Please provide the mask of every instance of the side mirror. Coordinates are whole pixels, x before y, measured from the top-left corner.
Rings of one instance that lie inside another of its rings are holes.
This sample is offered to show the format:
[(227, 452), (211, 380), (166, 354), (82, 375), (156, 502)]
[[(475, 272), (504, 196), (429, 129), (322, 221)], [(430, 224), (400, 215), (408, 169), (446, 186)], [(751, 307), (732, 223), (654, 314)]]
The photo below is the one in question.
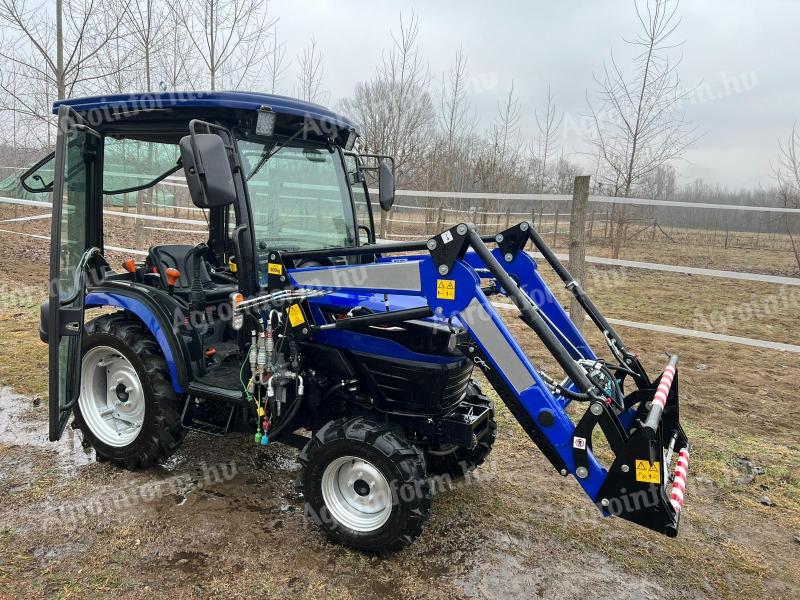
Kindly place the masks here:
[(236, 198), (236, 190), (227, 150), (222, 138), (215, 134), (195, 134), (183, 137), (180, 142), (181, 159), (192, 201), (198, 208), (209, 208), (226, 206), (234, 202)]
[(387, 211), (391, 209), (395, 199), (395, 186), (394, 175), (388, 161), (382, 160), (379, 165), (378, 170), (379, 203), (383, 211)]
[(20, 182), (23, 188), (30, 193), (39, 193), (50, 192), (53, 190), (54, 168), (54, 161), (55, 153), (51, 153), (31, 167), (20, 176)]

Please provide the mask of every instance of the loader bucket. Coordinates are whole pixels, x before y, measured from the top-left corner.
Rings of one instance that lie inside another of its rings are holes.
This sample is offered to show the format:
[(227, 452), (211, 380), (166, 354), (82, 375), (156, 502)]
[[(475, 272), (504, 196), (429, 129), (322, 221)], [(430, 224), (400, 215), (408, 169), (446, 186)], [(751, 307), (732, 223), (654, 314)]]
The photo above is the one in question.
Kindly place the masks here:
[[(673, 356), (661, 375), (647, 388), (637, 390), (625, 397), (625, 405), (631, 412), (630, 437), (620, 450), (609, 470), (608, 476), (595, 501), (606, 516), (617, 516), (672, 537), (677, 536), (680, 514), (686, 491), (690, 445), (679, 421), (677, 356)], [(676, 465), (670, 470), (673, 461)]]

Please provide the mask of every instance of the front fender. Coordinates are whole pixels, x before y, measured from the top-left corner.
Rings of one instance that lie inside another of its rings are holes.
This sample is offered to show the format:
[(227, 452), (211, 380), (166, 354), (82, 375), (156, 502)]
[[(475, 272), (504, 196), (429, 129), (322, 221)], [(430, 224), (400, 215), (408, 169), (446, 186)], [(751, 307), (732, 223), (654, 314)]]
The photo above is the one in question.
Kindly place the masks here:
[(132, 289), (123, 290), (92, 290), (87, 294), (85, 302), (86, 308), (109, 306), (114, 306), (129, 311), (136, 315), (152, 333), (159, 345), (166, 360), (173, 388), (177, 394), (183, 393), (188, 382), (188, 373), (189, 367), (188, 352), (174, 331), (173, 326), (164, 310), (146, 297)]

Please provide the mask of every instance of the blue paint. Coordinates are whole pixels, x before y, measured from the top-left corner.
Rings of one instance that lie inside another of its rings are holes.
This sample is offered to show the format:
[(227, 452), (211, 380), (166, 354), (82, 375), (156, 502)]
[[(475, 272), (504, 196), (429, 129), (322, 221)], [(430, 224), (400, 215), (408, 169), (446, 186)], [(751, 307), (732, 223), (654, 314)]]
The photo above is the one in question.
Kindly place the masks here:
[(255, 111), (264, 106), (269, 106), (274, 113), (307, 118), (345, 130), (353, 129), (361, 136), (361, 128), (351, 120), (320, 105), (288, 97), (250, 92), (206, 91), (196, 92), (166, 92), (110, 95), (60, 100), (54, 103), (52, 112), (57, 113), (59, 105), (69, 105), (77, 112), (86, 114), (93, 113), (104, 120), (114, 112), (145, 112), (160, 109), (191, 109), (208, 108), (250, 110)]
[(167, 364), (174, 391), (180, 394), (184, 391), (178, 376), (177, 366), (165, 334), (156, 316), (141, 302), (135, 299), (119, 294), (100, 292), (92, 292), (87, 295), (85, 300), (86, 308), (106, 306), (113, 306), (125, 309), (137, 315), (154, 336), (159, 344)]
[[(469, 251), (462, 260), (457, 260), (446, 276), (440, 277), (431, 256), (422, 255), (380, 259), (380, 263), (394, 261), (414, 262), (418, 267), (422, 288), (421, 293), (392, 289), (373, 290), (369, 293), (342, 285), (335, 288), (305, 285), (319, 289), (331, 289), (332, 293), (310, 301), (314, 322), (323, 323), (322, 306), (335, 307), (345, 311), (355, 307), (366, 307), (376, 311), (385, 310), (383, 293), (387, 293), (391, 311), (428, 304), (435, 314), (430, 320), (442, 323), (452, 322), (453, 326), (466, 326), (458, 316), (474, 298), (480, 303), (505, 341), (532, 377), (535, 384), (518, 393), (518, 400), (536, 422), (543, 411), (549, 411), (555, 416), (554, 423), (542, 431), (570, 471), (574, 475), (573, 441), (575, 426), (563, 408), (569, 403), (567, 399), (554, 395), (544, 383), (535, 367), (514, 338), (481, 289), (481, 275), (486, 275), (486, 266), (475, 253)], [(551, 328), (563, 341), (565, 337), (578, 351), (570, 350), (573, 356), (594, 359), (596, 354), (574, 325), (542, 279), (532, 258), (525, 253), (519, 253), (511, 263), (506, 263), (496, 249), (495, 255), (508, 272), (517, 278), (521, 286), (537, 303), (553, 324)], [(388, 357), (406, 358), (415, 354), (391, 341), (349, 331), (327, 331), (317, 334), (316, 341), (345, 349), (352, 349)], [(595, 501), (608, 475), (607, 471), (589, 451), (588, 477), (576, 479), (591, 499)], [(440, 279), (454, 280), (456, 290), (454, 299), (437, 299), (437, 284)], [(514, 386), (477, 335), (471, 332), (493, 368), (513, 391)], [(629, 422), (635, 412), (631, 408), (620, 416), (623, 423)], [(429, 361), (444, 358), (425, 355), (411, 358)], [(338, 271), (351, 267), (333, 267)], [(340, 281), (346, 282), (348, 278), (343, 276)]]

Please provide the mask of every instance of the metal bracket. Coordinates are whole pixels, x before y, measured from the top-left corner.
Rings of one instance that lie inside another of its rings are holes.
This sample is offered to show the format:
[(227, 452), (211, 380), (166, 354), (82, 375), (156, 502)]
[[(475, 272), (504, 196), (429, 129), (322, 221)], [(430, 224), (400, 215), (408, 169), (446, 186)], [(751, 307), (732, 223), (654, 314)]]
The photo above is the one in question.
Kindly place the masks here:
[(463, 258), (469, 245), (467, 239), (469, 231), (468, 225), (461, 223), (431, 238), (427, 242), (427, 247), (440, 276), (445, 276), (449, 274), (456, 260)]
[(531, 223), (523, 221), (504, 231), (496, 235), (495, 239), (501, 251), (506, 262), (512, 262), (516, 256), (518, 252), (522, 250), (530, 238)]

